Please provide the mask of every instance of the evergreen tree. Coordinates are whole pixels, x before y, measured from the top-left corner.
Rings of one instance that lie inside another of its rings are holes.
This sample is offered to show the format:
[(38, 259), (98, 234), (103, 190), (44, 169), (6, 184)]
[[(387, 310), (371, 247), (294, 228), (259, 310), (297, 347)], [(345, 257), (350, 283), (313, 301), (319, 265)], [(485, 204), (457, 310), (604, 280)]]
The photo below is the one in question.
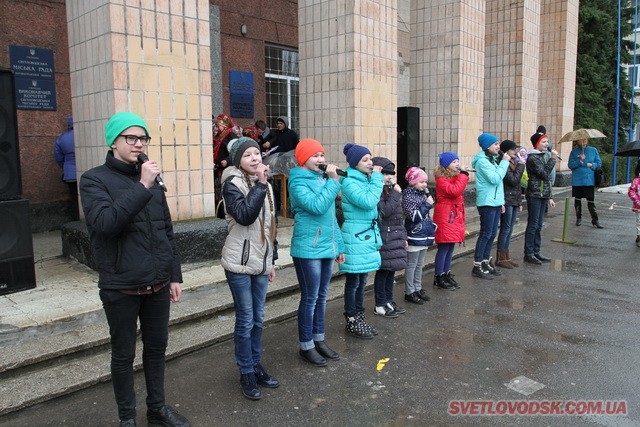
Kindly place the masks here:
[[(589, 141), (600, 150), (607, 171), (611, 171), (614, 138), (616, 103), (616, 76), (618, 45), (618, 30), (617, 3), (610, 0), (581, 0), (579, 14), (578, 45), (574, 128), (595, 128), (603, 131), (609, 137), (601, 139), (596, 139)], [(621, 15), (621, 49), (620, 102), (618, 143), (619, 147), (628, 141), (628, 134), (631, 97), (631, 88), (624, 64), (633, 64), (633, 40), (626, 40), (633, 33), (635, 0), (623, 0)]]

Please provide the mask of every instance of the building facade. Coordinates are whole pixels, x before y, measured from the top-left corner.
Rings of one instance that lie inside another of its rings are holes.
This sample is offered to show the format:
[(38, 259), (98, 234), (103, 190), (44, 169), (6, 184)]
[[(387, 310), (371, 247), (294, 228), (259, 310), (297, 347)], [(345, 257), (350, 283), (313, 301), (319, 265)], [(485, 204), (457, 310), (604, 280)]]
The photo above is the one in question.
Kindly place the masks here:
[(0, 0), (0, 68), (11, 68), (9, 46), (25, 46), (49, 49), (54, 51), (56, 111), (17, 109), (22, 186), (22, 196), (30, 200), (35, 227), (54, 227), (67, 220), (62, 213), (68, 197), (52, 155), (54, 139), (66, 129), (66, 116), (74, 114), (78, 174), (104, 161), (106, 149), (103, 139), (104, 124), (115, 111), (134, 110), (148, 121), (153, 138), (148, 157), (160, 160), (173, 218), (187, 220), (213, 216), (212, 116), (225, 112), (243, 127), (263, 118), (273, 127), (276, 117), (284, 114), (301, 137), (318, 138), (327, 148), (330, 162), (345, 164), (341, 149), (347, 141), (367, 145), (375, 155), (398, 158), (397, 107), (419, 107), (420, 165), (432, 171), (440, 151), (457, 151), (467, 165), (479, 148), (475, 138), (485, 131), (530, 147), (529, 137), (540, 123), (546, 126), (553, 142), (573, 127), (573, 120), (579, 0), (518, 0), (507, 2), (492, 0), (246, 0), (187, 0), (179, 3), (166, 0), (36, 0), (32, 1)]

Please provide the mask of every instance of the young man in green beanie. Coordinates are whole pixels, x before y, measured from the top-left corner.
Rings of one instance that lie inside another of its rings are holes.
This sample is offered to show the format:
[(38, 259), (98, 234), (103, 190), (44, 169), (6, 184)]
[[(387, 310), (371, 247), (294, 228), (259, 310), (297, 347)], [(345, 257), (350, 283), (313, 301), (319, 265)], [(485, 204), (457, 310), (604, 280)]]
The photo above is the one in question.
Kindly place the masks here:
[(109, 148), (105, 163), (84, 173), (80, 180), (80, 195), (99, 276), (99, 293), (109, 326), (111, 339), (111, 374), (121, 427), (136, 426), (136, 401), (133, 378), (133, 363), (135, 355), (137, 323), (139, 319), (143, 348), (143, 365), (147, 389), (147, 418), (150, 425), (177, 426), (183, 427), (191, 425), (187, 419), (165, 404), (164, 380), (165, 356), (168, 338), (169, 304), (180, 300), (182, 278), (180, 261), (176, 250), (171, 219), (164, 191), (155, 181), (160, 172), (158, 164), (151, 160), (142, 163), (137, 160), (151, 140), (144, 119), (128, 111), (113, 114), (105, 128), (106, 143)]

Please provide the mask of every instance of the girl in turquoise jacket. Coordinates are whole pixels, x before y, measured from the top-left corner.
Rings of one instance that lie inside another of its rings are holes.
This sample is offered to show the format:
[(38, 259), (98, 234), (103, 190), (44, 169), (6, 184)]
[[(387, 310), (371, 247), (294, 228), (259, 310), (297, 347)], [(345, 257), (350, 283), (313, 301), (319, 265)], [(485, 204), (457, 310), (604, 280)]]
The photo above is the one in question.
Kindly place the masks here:
[(364, 307), (364, 291), (368, 273), (379, 269), (381, 265), (381, 257), (378, 249), (383, 245), (377, 221), (378, 217), (377, 205), (383, 190), (383, 178), (381, 166), (373, 166), (371, 152), (364, 146), (353, 144), (346, 144), (343, 150), (349, 166), (346, 170), (347, 177), (342, 178), (342, 208), (345, 220), (342, 226), (342, 235), (345, 245), (345, 263), (340, 265), (340, 271), (346, 273), (345, 290), (345, 315), (347, 322), (346, 331), (359, 338), (372, 338), (377, 332), (373, 327), (365, 322)]
[[(294, 226), (291, 244), (291, 252), (301, 292), (298, 315), (299, 352), (302, 358), (315, 366), (323, 366), (327, 364), (326, 358), (338, 359), (339, 355), (325, 344), (325, 318), (326, 300), (335, 259), (338, 263), (344, 262), (344, 244), (335, 214), (335, 200), (341, 188), (335, 165), (325, 165), (325, 150), (318, 141), (311, 139), (303, 139), (297, 144), (295, 156), (301, 167), (291, 169), (288, 181), (291, 207), (294, 217)], [(326, 175), (320, 170), (321, 165), (326, 169)]]
[(503, 180), (506, 174), (510, 158), (506, 153), (501, 153), (499, 139), (494, 135), (487, 133), (483, 133), (477, 139), (482, 150), (472, 159), (472, 166), (476, 172), (476, 203), (480, 218), (480, 231), (476, 243), (474, 257), (474, 266), (472, 270), (472, 276), (484, 279), (490, 279), (501, 274), (494, 266), (491, 256), (491, 249), (498, 230), (500, 216), (503, 211), (504, 195)]

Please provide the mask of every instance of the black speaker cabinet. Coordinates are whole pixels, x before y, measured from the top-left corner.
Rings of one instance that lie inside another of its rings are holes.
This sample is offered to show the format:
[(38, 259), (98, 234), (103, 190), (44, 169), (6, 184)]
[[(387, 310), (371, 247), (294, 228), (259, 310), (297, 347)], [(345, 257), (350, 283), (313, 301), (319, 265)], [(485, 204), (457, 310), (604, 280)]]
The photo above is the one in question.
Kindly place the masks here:
[(407, 183), (403, 176), (409, 168), (413, 166), (420, 166), (420, 110), (416, 107), (399, 107), (397, 111), (397, 128), (398, 134), (397, 155), (398, 163), (397, 167), (398, 177), (398, 181), (404, 189)]
[(11, 293), (36, 287), (36, 282), (32, 238), (29, 217), (29, 205), (27, 200), (9, 200), (0, 202), (0, 295)]
[(16, 106), (14, 92), (14, 82), (13, 73), (8, 70), (0, 70), (0, 200), (12, 199), (19, 198), (21, 194), (21, 188), (20, 167), (18, 145), (18, 138), (16, 114)]

